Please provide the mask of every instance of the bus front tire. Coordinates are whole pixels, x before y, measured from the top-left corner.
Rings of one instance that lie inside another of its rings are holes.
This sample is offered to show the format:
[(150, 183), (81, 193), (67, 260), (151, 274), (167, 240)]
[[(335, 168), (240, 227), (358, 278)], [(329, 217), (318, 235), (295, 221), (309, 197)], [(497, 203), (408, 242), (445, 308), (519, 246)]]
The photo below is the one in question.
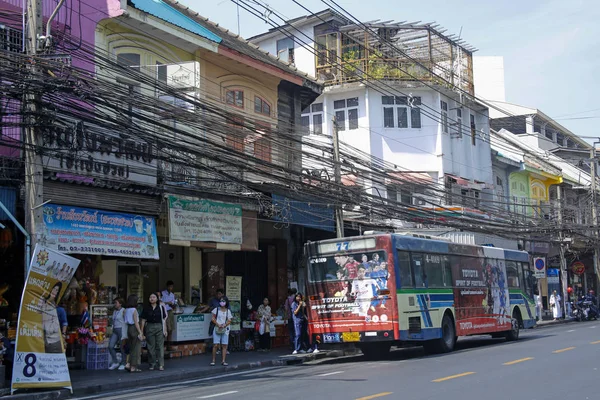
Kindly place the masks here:
[(457, 340), (455, 324), (453, 319), (450, 315), (446, 314), (443, 318), (441, 328), (441, 338), (429, 341), (424, 343), (424, 348), (426, 352), (430, 354), (437, 353), (448, 353), (453, 351)]

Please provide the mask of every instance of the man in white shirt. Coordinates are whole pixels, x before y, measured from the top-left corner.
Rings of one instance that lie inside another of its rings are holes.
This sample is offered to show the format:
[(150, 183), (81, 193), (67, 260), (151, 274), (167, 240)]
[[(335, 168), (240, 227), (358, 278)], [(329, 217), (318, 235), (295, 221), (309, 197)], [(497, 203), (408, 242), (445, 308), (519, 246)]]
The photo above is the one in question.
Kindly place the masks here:
[(173, 307), (175, 307), (175, 294), (173, 293), (174, 285), (173, 281), (169, 280), (166, 284), (166, 290), (162, 290), (162, 296), (161, 300), (165, 305), (168, 315), (166, 323), (167, 327), (167, 332), (169, 338), (172, 330), (172, 321)]

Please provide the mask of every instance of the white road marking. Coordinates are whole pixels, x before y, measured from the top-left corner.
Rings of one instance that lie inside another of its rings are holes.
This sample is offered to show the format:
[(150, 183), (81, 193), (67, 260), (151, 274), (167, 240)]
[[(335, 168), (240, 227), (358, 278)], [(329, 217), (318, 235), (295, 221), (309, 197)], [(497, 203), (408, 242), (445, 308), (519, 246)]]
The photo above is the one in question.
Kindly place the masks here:
[(568, 330), (567, 333), (573, 332), (576, 330), (574, 329), (570, 330)]
[(229, 391), (227, 392), (219, 393), (211, 395), (203, 396), (197, 398), (199, 399), (204, 399), (218, 397), (226, 395), (238, 393), (238, 391)]
[(316, 375), (322, 377), (327, 376), (339, 374), (344, 373), (344, 371), (336, 371), (328, 373), (327, 373)]
[(588, 328), (593, 329), (597, 327), (595, 326), (592, 326)]

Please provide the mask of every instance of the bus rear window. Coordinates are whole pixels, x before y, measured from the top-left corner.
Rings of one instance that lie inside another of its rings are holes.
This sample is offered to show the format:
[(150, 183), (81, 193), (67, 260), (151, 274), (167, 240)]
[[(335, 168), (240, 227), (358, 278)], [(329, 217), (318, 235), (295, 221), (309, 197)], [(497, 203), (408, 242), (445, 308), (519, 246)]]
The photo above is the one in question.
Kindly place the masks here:
[(358, 275), (358, 268), (365, 268), (365, 276), (374, 278), (379, 277), (388, 277), (387, 256), (385, 251), (380, 251), (368, 252), (349, 254), (343, 253), (322, 257), (314, 257), (309, 259), (309, 279), (311, 282), (334, 281), (356, 279)]

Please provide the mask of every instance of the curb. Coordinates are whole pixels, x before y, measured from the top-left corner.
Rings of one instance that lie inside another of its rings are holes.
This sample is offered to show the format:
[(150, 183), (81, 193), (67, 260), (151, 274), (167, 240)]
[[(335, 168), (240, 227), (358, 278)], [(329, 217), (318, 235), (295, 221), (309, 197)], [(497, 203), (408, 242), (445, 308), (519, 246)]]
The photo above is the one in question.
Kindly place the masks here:
[[(281, 367), (291, 365), (300, 365), (307, 362), (329, 357), (340, 357), (349, 354), (345, 351), (337, 351), (324, 351), (317, 354), (309, 354), (281, 359), (243, 363), (224, 367), (218, 367), (208, 370), (200, 371), (187, 371), (173, 377), (168, 377), (172, 382), (190, 380), (197, 378), (201, 372), (203, 378), (223, 374), (223, 373), (241, 371), (269, 367)], [(1, 397), (2, 399), (13, 400), (21, 399), (26, 400), (60, 400), (69, 398), (73, 395), (66, 389), (48, 391), (20, 393)], [(114, 389), (114, 382), (110, 383), (77, 389), (73, 396), (82, 396), (97, 395)], [(119, 389), (133, 389), (138, 387), (142, 387), (147, 383), (154, 384), (156, 381), (156, 376), (151, 376), (145, 377), (143, 376), (134, 381), (119, 382)]]
[(561, 319), (557, 321), (553, 321), (546, 323), (542, 324), (538, 324), (533, 328), (536, 329), (542, 329), (554, 326), (559, 325), (570, 323), (576, 321), (573, 319)]

